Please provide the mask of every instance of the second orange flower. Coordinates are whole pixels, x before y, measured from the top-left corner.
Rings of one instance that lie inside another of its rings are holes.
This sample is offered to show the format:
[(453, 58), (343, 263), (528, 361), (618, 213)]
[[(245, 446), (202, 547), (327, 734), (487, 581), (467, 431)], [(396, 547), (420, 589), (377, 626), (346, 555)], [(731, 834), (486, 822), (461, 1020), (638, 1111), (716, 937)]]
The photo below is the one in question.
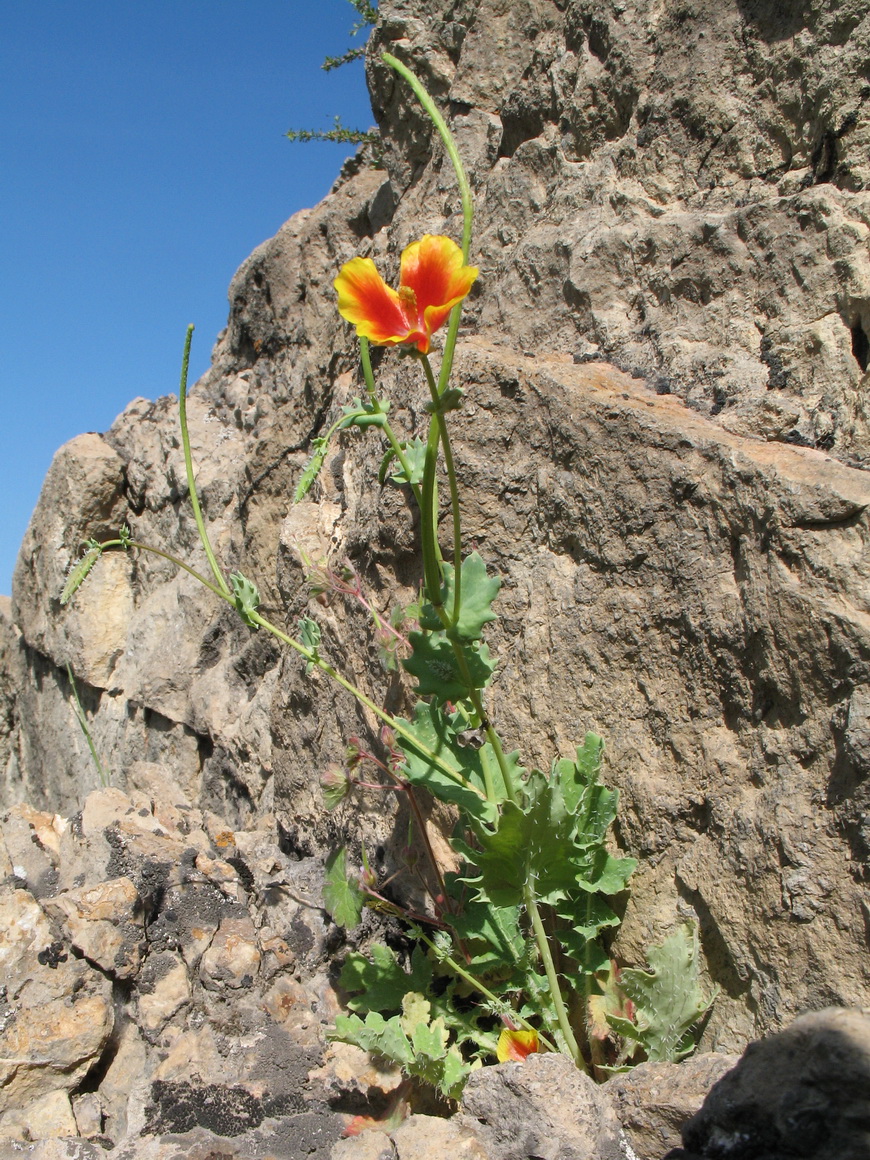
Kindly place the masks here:
[(342, 317), (356, 326), (357, 335), (379, 345), (413, 345), (422, 354), (429, 353), (432, 334), (446, 321), (453, 307), (467, 296), (478, 274), (478, 268), (464, 265), (461, 248), (449, 237), (428, 234), (405, 248), (401, 256), (399, 291), (395, 290), (384, 282), (371, 259), (356, 257), (344, 265), (334, 283), (338, 296), (338, 309)]

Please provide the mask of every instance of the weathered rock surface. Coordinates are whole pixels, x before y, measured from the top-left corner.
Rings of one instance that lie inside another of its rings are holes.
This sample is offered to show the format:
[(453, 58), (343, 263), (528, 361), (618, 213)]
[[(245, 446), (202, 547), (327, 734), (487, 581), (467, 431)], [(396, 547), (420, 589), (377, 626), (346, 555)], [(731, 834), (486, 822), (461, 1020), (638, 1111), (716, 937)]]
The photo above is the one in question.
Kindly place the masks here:
[[(509, 338), (515, 349), (605, 358), (645, 376), (654, 388), (678, 394), (735, 431), (823, 447), (850, 461), (867, 463), (868, 263), (868, 85), (863, 61), (870, 43), (870, 16), (862, 0), (815, 0), (786, 7), (774, 0), (695, 0), (690, 4), (652, 0), (537, 0), (416, 3), (400, 0), (383, 6), (374, 45), (396, 51), (448, 105), (469, 165), (479, 208), (475, 248), (482, 270), (474, 322)], [(447, 166), (410, 94), (372, 52), (369, 57), (373, 107), (385, 134), (385, 161), (398, 204), (391, 232), (403, 242), (424, 228), (438, 233), (459, 207)]]
[(179, 790), (171, 792), (158, 769), (141, 763), (129, 769), (130, 793), (108, 788), (89, 795), (80, 814), (66, 820), (18, 805), (0, 824), (2, 853), (21, 851), (26, 829), (34, 855), (19, 864), (9, 856), (0, 890), (0, 965), (3, 979), (0, 1036), (0, 1155), (12, 1154), (12, 1144), (73, 1137), (93, 1140), (115, 1160), (161, 1154), (166, 1138), (176, 1138), (176, 1155), (201, 1156), (203, 1140), (213, 1140), (213, 1154), (253, 1157), (308, 1155), (326, 1157), (349, 1119), (331, 1110), (325, 1082), (309, 1082), (309, 1074), (323, 1068), (324, 1028), (338, 1007), (322, 967), (329, 922), (319, 906), (321, 868), (283, 856), (268, 828), (236, 834), (219, 819), (194, 808)]
[(438, 1160), (449, 1155), (475, 1160), (658, 1160), (680, 1141), (680, 1128), (700, 1107), (712, 1083), (739, 1062), (736, 1056), (705, 1055), (689, 1060), (684, 1065), (648, 1064), (599, 1086), (578, 1071), (565, 1056), (532, 1056), (523, 1065), (511, 1063), (483, 1069), (469, 1079), (459, 1113), (446, 1121), (428, 1115), (412, 1114), (398, 1128), (388, 1132), (370, 1131), (336, 1143), (330, 1160)]
[[(336, 931), (319, 907), (321, 872), (316, 862), (291, 860), (278, 849), (267, 818), (256, 830), (233, 831), (168, 788), (158, 768), (142, 763), (130, 769), (131, 790), (103, 789), (88, 796), (80, 813), (66, 820), (19, 804), (0, 821), (0, 853), (25, 850), (25, 836), (34, 853), (25, 863), (6, 858), (0, 890), (0, 1070), (0, 1156), (106, 1158), (110, 1160), (203, 1160), (207, 1156), (248, 1160), (294, 1160), (301, 1158), (419, 1160), (454, 1155), (472, 1160), (580, 1160), (618, 1160), (622, 1147), (650, 1143), (661, 1152), (678, 1140), (673, 1128), (697, 1110), (710, 1083), (735, 1061), (729, 1056), (700, 1057), (684, 1067), (650, 1065), (599, 1088), (562, 1056), (532, 1056), (527, 1064), (485, 1069), (471, 1077), (460, 1114), (447, 1120), (406, 1089), (398, 1073), (346, 1044), (325, 1044), (325, 1031), (339, 1007), (324, 969)], [(412, 1113), (398, 1127), (339, 1140), (355, 1115), (384, 1116), (399, 1098)]]
[[(615, 953), (634, 964), (683, 917), (697, 917), (710, 978), (722, 988), (703, 1045), (727, 1052), (813, 1008), (867, 1005), (869, 988), (866, 885), (870, 843), (870, 516), (868, 181), (870, 14), (862, 0), (663, 0), (382, 0), (368, 65), (374, 106), (382, 130), (385, 170), (350, 164), (328, 199), (293, 218), (246, 261), (230, 285), (230, 321), (188, 408), (201, 497), (221, 563), (257, 580), (268, 616), (291, 628), (309, 604), (295, 545), (353, 563), (381, 610), (414, 591), (418, 575), (414, 524), (404, 495), (376, 483), (380, 450), (356, 431), (340, 436), (310, 500), (292, 509), (289, 500), (312, 441), (361, 388), (354, 340), (335, 312), (332, 282), (340, 263), (361, 252), (394, 270), (402, 246), (423, 231), (458, 233), (459, 198), (440, 144), (377, 52), (388, 47), (417, 70), (442, 105), (467, 160), (477, 205), (474, 260), (480, 267), (455, 368), (467, 402), (454, 418), (466, 538), (503, 577), (493, 709), (508, 743), (545, 767), (594, 728), (608, 740), (608, 780), (622, 791), (618, 843), (641, 861)], [(44, 1121), (63, 1124), (67, 1113), (126, 1129), (125, 1069), (145, 1075), (169, 1028), (190, 1016), (153, 1083), (184, 1084), (202, 1057), (201, 1084), (232, 1088), (223, 1018), (254, 990), (263, 1002), (247, 1027), (271, 1019), (303, 1053), (320, 1049), (309, 989), (330, 954), (327, 927), (287, 913), (294, 935), (232, 870), (240, 858), (270, 900), (274, 875), (312, 874), (339, 837), (365, 841), (381, 871), (394, 872), (407, 831), (405, 819), (364, 798), (328, 816), (317, 777), (353, 733), (371, 737), (373, 721), (162, 558), (137, 552), (103, 558), (71, 606), (58, 605), (66, 567), (86, 536), (111, 537), (125, 520), (136, 538), (205, 567), (189, 508), (173, 399), (134, 400), (106, 435), (82, 435), (57, 453), (21, 551), (11, 604), (0, 598), (0, 766), (8, 816), (4, 834), (10, 974), (24, 1004), (90, 1002), (111, 1047), (71, 1045)], [(311, 605), (324, 630), (324, 647), (370, 695), (403, 708), (402, 684), (380, 673), (361, 612)], [(412, 369), (386, 353), (378, 372), (399, 430), (420, 424), (424, 395)], [(169, 1086), (162, 1103), (142, 1088), (139, 1121), (171, 1133), (186, 1119), (185, 1091)], [(64, 932), (53, 979), (24, 986), (30, 943), (46, 926)], [(73, 711), (67, 663), (115, 789), (87, 798), (98, 779)], [(105, 1113), (75, 1087), (90, 1051), (101, 1061)], [(17, 1064), (9, 1082), (29, 1091), (39, 1069)], [(274, 815), (279, 837), (257, 826)], [(55, 823), (81, 810), (81, 825)]]

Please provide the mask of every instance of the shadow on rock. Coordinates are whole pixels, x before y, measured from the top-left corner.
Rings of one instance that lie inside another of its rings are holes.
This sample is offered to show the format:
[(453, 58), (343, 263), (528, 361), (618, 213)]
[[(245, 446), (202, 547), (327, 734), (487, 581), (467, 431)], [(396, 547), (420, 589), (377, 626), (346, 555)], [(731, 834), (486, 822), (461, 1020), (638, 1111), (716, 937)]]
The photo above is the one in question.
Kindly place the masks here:
[(793, 1160), (807, 1156), (815, 1160), (866, 1160), (870, 1153), (870, 1012), (833, 1008), (799, 1017), (787, 1030), (750, 1045), (738, 1065), (713, 1087), (699, 1112), (685, 1124), (682, 1133), (683, 1147), (669, 1152), (665, 1160)]

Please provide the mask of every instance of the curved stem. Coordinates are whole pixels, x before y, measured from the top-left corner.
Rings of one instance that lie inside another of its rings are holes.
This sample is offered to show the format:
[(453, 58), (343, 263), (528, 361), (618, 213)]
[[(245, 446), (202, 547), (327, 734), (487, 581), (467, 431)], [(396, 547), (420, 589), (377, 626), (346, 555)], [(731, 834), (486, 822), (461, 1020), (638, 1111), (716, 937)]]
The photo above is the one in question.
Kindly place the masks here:
[(536, 1028), (512, 1009), (508, 1004), (493, 993), (479, 980), (449, 956), (445, 954), (421, 931), (420, 936), (421, 940), (428, 945), (438, 958), (460, 977), (497, 1007), (506, 1012), (510, 1012), (510, 1018), (529, 1030), (533, 1031), (538, 1035), (539, 1041), (545, 1045), (551, 1052), (556, 1052), (556, 1047)]
[(126, 549), (134, 549), (160, 556), (185, 571), (216, 595), (231, 605), (235, 607), (234, 599), (228, 592), (224, 592), (197, 571), (175, 556), (165, 551), (140, 542), (129, 540), (113, 539), (102, 543), (98, 546), (103, 550), (119, 547)]
[(551, 997), (554, 1005), (559, 1026), (567, 1047), (575, 1063), (581, 1070), (588, 1071), (587, 1067), (571, 1027), (553, 958), (531, 883), (527, 881), (523, 889), (525, 906), (531, 920), (536, 943), (546, 972)]
[[(381, 59), (403, 78), (409, 85), (438, 132), (455, 172), (460, 193), (463, 218), (462, 245), (463, 260), (467, 264), (469, 255), (473, 220), (473, 205), (470, 187), (459, 152), (452, 134), (443, 117), (429, 94), (413, 72), (393, 55), (385, 52)], [(462, 302), (451, 310), (439, 379), (439, 392), (443, 393), (449, 381), (460, 322)]]
[(179, 394), (179, 414), (187, 480), (191, 504), (200, 538), (213, 574), (222, 595), (231, 599), (229, 587), (218, 564), (211, 546), (200, 507), (194, 476), (186, 412), (186, 399), (190, 352), (194, 327), (191, 323), (187, 329), (183, 355)]
[(424, 746), (402, 722), (384, 711), (361, 690), (345, 678), (323, 659), (274, 625), (256, 611), (250, 611), (249, 615), (251, 620), (265, 629), (278, 639), (289, 646), (351, 694), (380, 720), (389, 727), (420, 755), (426, 761), (459, 785), (484, 799), (485, 795), (465, 777), (441, 759), (431, 750)]
[(462, 247), (464, 259), (467, 263), (470, 245), (473, 211), (473, 206), (470, 188), (455, 141), (443, 117), (431, 97), (422, 84), (410, 69), (390, 53), (384, 52), (381, 59), (390, 67), (406, 80), (438, 132), (443, 142), (456, 174), (462, 203), (463, 217), (463, 226)]

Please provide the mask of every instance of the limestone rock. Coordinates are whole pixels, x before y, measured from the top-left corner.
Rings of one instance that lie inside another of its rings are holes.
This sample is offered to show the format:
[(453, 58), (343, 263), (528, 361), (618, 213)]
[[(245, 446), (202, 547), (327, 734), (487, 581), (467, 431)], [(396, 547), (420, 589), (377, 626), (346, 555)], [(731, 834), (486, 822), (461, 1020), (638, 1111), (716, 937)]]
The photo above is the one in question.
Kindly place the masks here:
[(142, 959), (144, 943), (144, 925), (141, 900), (134, 884), (129, 878), (122, 877), (82, 889), (66, 891), (43, 903), (46, 913), (62, 920), (72, 947), (104, 971), (119, 979), (129, 978), (138, 972)]
[(22, 802), (16, 804), (9, 812), (3, 825), (3, 836), (5, 849), (11, 862), (8, 875), (13, 876), (37, 897), (56, 889), (60, 841), (65, 824), (64, 820), (58, 815), (35, 810), (26, 803)]
[(471, 1130), (479, 1139), (486, 1160), (527, 1160), (533, 1156), (545, 1160), (616, 1160), (620, 1157), (619, 1124), (605, 1088), (598, 1086), (566, 1057), (557, 1055), (533, 1055), (523, 1064), (505, 1064), (481, 1069), (470, 1076), (465, 1088), (457, 1125)]
[(191, 984), (187, 965), (177, 953), (167, 951), (150, 957), (138, 977), (138, 1022), (147, 1038), (155, 1035), (191, 1000)]
[[(591, 728), (603, 734), (624, 810), (619, 839), (642, 864), (616, 952), (633, 963), (675, 923), (696, 915), (710, 972), (723, 989), (707, 1035), (727, 1050), (821, 1002), (864, 1003), (868, 987), (862, 902), (851, 868), (870, 858), (866, 754), (868, 473), (844, 465), (865, 462), (868, 431), (863, 396), (869, 328), (863, 103), (854, 65), (866, 48), (870, 19), (859, 4), (822, 0), (789, 21), (776, 5), (699, 0), (689, 13), (651, 0), (463, 5), (383, 2), (368, 69), (387, 170), (350, 167), (327, 200), (292, 219), (246, 261), (232, 282), (230, 318), (210, 372), (191, 394), (191, 433), (209, 526), (223, 563), (254, 578), (280, 622), (292, 625), (308, 607), (294, 540), (348, 557), (383, 604), (412, 594), (416, 542), (404, 495), (375, 482), (381, 451), (354, 432), (341, 435), (311, 501), (290, 512), (288, 502), (312, 439), (360, 389), (353, 337), (335, 313), (331, 283), (339, 263), (362, 251), (388, 266), (421, 229), (456, 231), (458, 206), (452, 177), (426, 123), (376, 53), (389, 46), (417, 68), (447, 111), (469, 165), (477, 206), (475, 244), (481, 269), (456, 370), (467, 392), (453, 438), (463, 480), (466, 537), (505, 578), (491, 644), (500, 661), (493, 700), (506, 740), (545, 768)], [(317, 777), (355, 732), (367, 737), (373, 725), (349, 697), (309, 674), (158, 557), (105, 559), (66, 610), (55, 603), (64, 568), (88, 522), (105, 535), (126, 518), (137, 537), (201, 562), (185, 490), (173, 400), (134, 401), (104, 438), (82, 437), (58, 454), (24, 550), (2, 654), (22, 670), (3, 748), (13, 784), (46, 812), (74, 813), (96, 777), (70, 706), (69, 659), (95, 736), (122, 791), (140, 763), (167, 768), (191, 811), (210, 809), (239, 833), (274, 815), (286, 849), (307, 863), (345, 834), (378, 853), (384, 877), (399, 870), (404, 818), (362, 798), (336, 816), (325, 813)], [(376, 698), (403, 696), (371, 663), (363, 614), (336, 606), (316, 614), (353, 679)], [(406, 364), (385, 356), (378, 371), (398, 427), (413, 429), (421, 388)], [(241, 898), (226, 850), (196, 849), (192, 868), (225, 898)], [(170, 891), (189, 853), (154, 831), (149, 859), (166, 867)], [(186, 923), (203, 937), (181, 940), (197, 964), (221, 923), (201, 910)], [(326, 944), (309, 910), (311, 970)], [(112, 841), (124, 843), (136, 819), (127, 816)], [(155, 891), (130, 873), (147, 906)], [(114, 877), (128, 873), (119, 847)]]
[[(202, 1140), (239, 1142), (239, 1156), (267, 1159), (274, 1141), (307, 1140), (324, 1160), (347, 1120), (331, 1107), (326, 1089), (308, 1077), (321, 1067), (326, 1027), (339, 1007), (325, 972), (310, 974), (302, 983), (291, 972), (310, 950), (326, 918), (306, 919), (322, 871), (287, 859), (266, 823), (253, 833), (235, 833), (225, 821), (192, 808), (179, 791), (167, 791), (156, 807), (153, 796), (166, 777), (151, 765), (130, 772), (142, 789), (94, 791), (74, 819), (62, 819), (20, 804), (0, 821), (0, 831), (14, 851), (32, 846), (30, 869), (12, 867), (0, 890), (0, 1089), (0, 1136), (29, 1145), (56, 1136), (91, 1137), (119, 1159), (167, 1135), (188, 1135), (193, 1155)], [(38, 877), (42, 888), (39, 900), (17, 883)]]
[(99, 1058), (112, 1030), (114, 1019), (112, 1005), (101, 995), (85, 996), (70, 1000), (56, 999), (23, 1010), (0, 1032), (0, 1111), (24, 1107), (56, 1090), (72, 1091)]
[(638, 1157), (657, 1160), (669, 1150), (680, 1144), (682, 1127), (700, 1108), (711, 1087), (738, 1062), (739, 1056), (711, 1053), (700, 1053), (678, 1063), (644, 1063), (607, 1081), (605, 1088), (612, 1100), (626, 1140)]
[(330, 1101), (351, 1108), (379, 1110), (379, 1106), (386, 1106), (388, 1096), (396, 1091), (403, 1082), (402, 1072), (386, 1060), (370, 1055), (354, 1045), (334, 1041), (327, 1050), (322, 1068), (310, 1074), (310, 1078), (321, 1086)]
[(56, 1090), (29, 1103), (25, 1109), (9, 1111), (0, 1116), (0, 1139), (7, 1138), (25, 1141), (59, 1139), (78, 1135), (78, 1127), (69, 1097), (65, 1091)]
[(395, 1160), (396, 1154), (392, 1139), (383, 1132), (373, 1131), (338, 1141), (333, 1148), (330, 1155), (330, 1160)]
[(200, 963), (200, 976), (205, 986), (215, 989), (222, 987), (250, 987), (259, 967), (261, 956), (257, 944), (256, 932), (249, 918), (228, 918), (223, 919)]
[[(476, 204), (474, 260), (481, 272), (467, 308), (455, 373), (466, 394), (454, 426), (466, 539), (504, 579), (490, 645), (499, 659), (491, 708), (508, 745), (545, 769), (593, 728), (607, 739), (607, 780), (621, 791), (618, 844), (641, 861), (614, 954), (634, 964), (679, 921), (697, 917), (709, 978), (721, 988), (704, 1043), (729, 1052), (821, 1005), (866, 1005), (870, 988), (862, 882), (870, 856), (867, 689), (870, 684), (870, 409), (870, 222), (866, 61), (870, 19), (864, 0), (819, 0), (791, 7), (772, 0), (461, 0), (382, 0), (367, 66), (386, 167), (348, 166), (325, 201), (295, 216), (245, 261), (230, 285), (230, 315), (209, 371), (190, 394), (189, 419), (203, 507), (221, 564), (255, 579), (271, 617), (290, 631), (304, 612), (318, 615), (329, 653), (367, 693), (401, 710), (404, 687), (378, 669), (361, 609), (309, 605), (297, 545), (351, 561), (381, 611), (416, 594), (417, 536), (405, 494), (378, 483), (381, 449), (359, 432), (342, 432), (307, 503), (291, 510), (289, 499), (312, 444), (361, 388), (355, 339), (335, 311), (332, 283), (340, 263), (362, 253), (394, 273), (402, 247), (425, 230), (459, 235), (459, 197), (441, 146), (403, 84), (379, 60), (386, 47), (411, 64), (435, 95), (466, 157)], [(174, 399), (134, 400), (105, 435), (83, 435), (57, 452), (21, 551), (11, 605), (0, 599), (0, 764), (5, 808), (27, 801), (3, 823), (0, 956), (9, 969), (2, 1035), (28, 1005), (106, 1002), (119, 948), (131, 1022), (117, 1031), (96, 1111), (110, 1140), (172, 1128), (206, 1151), (215, 1143), (200, 1096), (263, 1120), (224, 1150), (259, 1157), (274, 1120), (277, 1153), (289, 1122), (327, 1156), (337, 1120), (314, 1103), (271, 1118), (266, 1086), (287, 1097), (321, 1061), (322, 1029), (338, 1002), (325, 974), (339, 937), (320, 908), (323, 854), (341, 840), (368, 849), (384, 878), (400, 870), (407, 817), (361, 796), (332, 815), (325, 812), (318, 776), (353, 734), (374, 735), (367, 714), (159, 556), (107, 555), (68, 607), (57, 598), (84, 538), (113, 536), (126, 521), (137, 538), (205, 567), (187, 499)], [(385, 353), (377, 372), (398, 430), (413, 432), (425, 400), (412, 366)], [(143, 907), (118, 923), (79, 914), (85, 892), (125, 878)], [(72, 705), (68, 665), (114, 788), (101, 788)], [(258, 1076), (254, 1040), (273, 1035), (270, 1084)], [(128, 954), (140, 917), (151, 965)], [(199, 1095), (181, 1086), (200, 1049)], [(28, 1092), (32, 1100), (71, 1090), (66, 1079)], [(158, 1156), (162, 1143), (148, 1135), (139, 1154)], [(413, 898), (414, 882), (399, 875), (393, 887)]]
[[(471, 1131), (455, 1119), (450, 1120), (424, 1115), (413, 1115), (392, 1134), (392, 1139), (396, 1160), (438, 1160), (442, 1157), (454, 1157), (458, 1160), (489, 1160), (494, 1155), (484, 1149)], [(333, 1160), (339, 1160), (340, 1154), (333, 1150)]]
[(867, 463), (868, 416), (862, 401), (867, 364), (868, 188), (866, 96), (858, 65), (870, 38), (870, 18), (860, 0), (833, 0), (787, 11), (774, 0), (752, 4), (699, 0), (689, 8), (647, 0), (570, 0), (557, 8), (543, 0), (504, 5), (494, 0), (473, 0), (460, 13), (446, 0), (426, 5), (393, 0), (383, 4), (368, 59), (373, 108), (384, 136), (384, 157), (398, 205), (390, 226), (390, 249), (423, 232), (458, 232), (459, 201), (449, 168), (417, 104), (378, 55), (389, 49), (416, 70), (447, 109), (469, 165), (477, 206), (475, 249), (481, 272), (470, 321), (509, 337), (515, 349), (607, 359), (690, 401), (730, 429), (830, 449), (847, 460)]

